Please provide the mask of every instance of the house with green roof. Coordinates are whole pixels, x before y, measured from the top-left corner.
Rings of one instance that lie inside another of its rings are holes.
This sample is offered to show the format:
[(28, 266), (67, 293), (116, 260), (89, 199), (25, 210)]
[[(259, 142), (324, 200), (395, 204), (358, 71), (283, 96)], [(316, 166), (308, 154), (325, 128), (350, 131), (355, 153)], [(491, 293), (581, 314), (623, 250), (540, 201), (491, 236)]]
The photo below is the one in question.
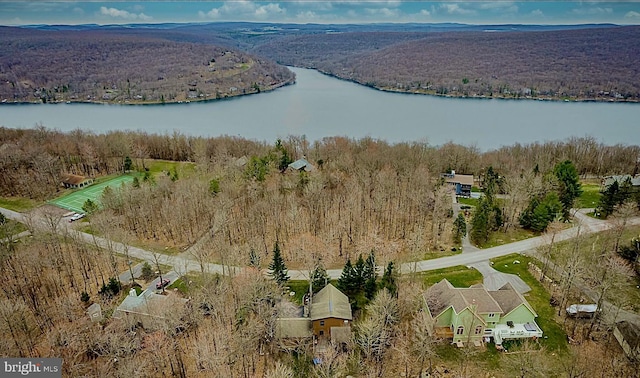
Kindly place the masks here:
[(336, 328), (349, 327), (353, 319), (351, 308), (348, 297), (330, 283), (311, 298), (310, 319), (312, 322), (313, 334), (318, 338), (326, 337), (333, 340), (333, 333), (337, 332), (339, 333), (345, 330), (336, 330)]
[(348, 297), (330, 283), (316, 294), (311, 297), (308, 303), (308, 311), (304, 310), (297, 313), (285, 309), (287, 306), (279, 306), (284, 309), (279, 311), (280, 315), (276, 320), (276, 337), (281, 339), (286, 338), (303, 339), (312, 336), (317, 339), (321, 339), (330, 340), (338, 343), (347, 341), (350, 335), (350, 327), (353, 319), (351, 308)]
[(445, 279), (430, 287), (424, 294), (425, 311), (433, 322), (433, 331), (436, 336), (452, 340), (455, 345), (462, 346), (466, 343), (480, 344), (493, 339), (496, 345), (501, 345), (504, 339), (540, 338), (543, 332), (535, 322), (537, 314), (523, 296), (509, 283), (494, 291), (487, 290), (482, 284), (474, 285), (468, 288), (456, 288)]

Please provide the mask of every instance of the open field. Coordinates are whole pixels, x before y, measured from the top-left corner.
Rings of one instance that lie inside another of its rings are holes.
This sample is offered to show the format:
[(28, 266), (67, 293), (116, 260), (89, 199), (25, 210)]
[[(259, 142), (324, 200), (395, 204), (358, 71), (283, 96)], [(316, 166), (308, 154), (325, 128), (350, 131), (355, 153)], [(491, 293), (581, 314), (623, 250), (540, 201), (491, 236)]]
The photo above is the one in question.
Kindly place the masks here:
[(60, 198), (50, 201), (50, 203), (62, 208), (81, 213), (85, 211), (81, 208), (88, 199), (96, 203), (100, 203), (100, 198), (103, 192), (106, 187), (116, 187), (133, 181), (133, 176), (127, 175), (123, 175), (101, 183), (92, 185), (86, 188), (80, 190), (76, 190)]

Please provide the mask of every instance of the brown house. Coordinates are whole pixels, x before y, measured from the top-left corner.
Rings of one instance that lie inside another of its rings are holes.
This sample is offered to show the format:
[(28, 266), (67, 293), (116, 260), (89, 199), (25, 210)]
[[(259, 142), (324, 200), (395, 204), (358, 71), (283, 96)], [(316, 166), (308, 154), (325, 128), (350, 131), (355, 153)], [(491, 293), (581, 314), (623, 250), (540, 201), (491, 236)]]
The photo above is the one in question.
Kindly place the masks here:
[(440, 175), (444, 180), (444, 182), (448, 184), (454, 188), (456, 195), (466, 197), (471, 197), (471, 190), (474, 183), (474, 179), (473, 175), (456, 174), (456, 172), (452, 170), (451, 173), (445, 173)]
[(343, 334), (350, 325), (353, 318), (348, 297), (332, 285), (330, 283), (312, 297), (310, 315), (314, 337), (323, 338), (335, 339), (338, 334)]
[(93, 184), (93, 179), (88, 177), (71, 174), (68, 174), (63, 177), (62, 184), (65, 188), (82, 188)]

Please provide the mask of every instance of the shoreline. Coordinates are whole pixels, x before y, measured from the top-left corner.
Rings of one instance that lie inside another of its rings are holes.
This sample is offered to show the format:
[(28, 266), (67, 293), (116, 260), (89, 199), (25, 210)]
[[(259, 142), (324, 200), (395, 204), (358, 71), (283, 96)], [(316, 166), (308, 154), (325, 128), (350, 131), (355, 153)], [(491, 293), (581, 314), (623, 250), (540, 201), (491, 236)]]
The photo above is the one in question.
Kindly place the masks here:
[(296, 84), (296, 77), (292, 79), (284, 82), (269, 86), (269, 87), (248, 93), (241, 93), (233, 95), (225, 95), (224, 97), (216, 98), (196, 98), (184, 100), (172, 101), (126, 101), (124, 102), (120, 101), (116, 102), (112, 101), (96, 100), (70, 100), (48, 101), (46, 103), (41, 101), (16, 101), (10, 102), (4, 99), (0, 104), (1, 105), (44, 105), (51, 104), (55, 105), (62, 104), (86, 104), (109, 105), (138, 106), (158, 106), (181, 104), (210, 102), (228, 100), (236, 98), (270, 92), (282, 87)]
[(330, 77), (352, 83), (382, 92), (412, 95), (418, 95), (457, 99), (484, 100), (520, 100), (541, 101), (564, 102), (583, 102), (606, 103), (624, 103), (635, 104), (640, 103), (640, 98), (636, 99), (619, 99), (607, 97), (586, 97), (580, 98), (567, 96), (563, 97), (535, 96), (522, 96), (518, 97), (514, 96), (496, 95), (491, 96), (481, 95), (445, 94), (435, 93), (435, 91), (412, 91), (381, 87), (373, 85), (368, 85), (353, 79), (344, 78), (332, 73), (324, 71), (320, 69), (311, 67), (305, 67), (293, 66), (298, 68), (311, 69)]

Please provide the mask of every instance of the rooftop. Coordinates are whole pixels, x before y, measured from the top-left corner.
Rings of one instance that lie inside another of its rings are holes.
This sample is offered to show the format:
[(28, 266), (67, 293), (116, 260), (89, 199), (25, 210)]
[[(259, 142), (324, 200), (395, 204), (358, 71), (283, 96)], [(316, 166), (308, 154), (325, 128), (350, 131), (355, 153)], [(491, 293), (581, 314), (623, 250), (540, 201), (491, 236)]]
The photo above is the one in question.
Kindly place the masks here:
[(76, 175), (72, 174), (68, 174), (64, 176), (62, 182), (68, 184), (73, 185), (77, 185), (81, 183), (87, 179), (85, 176)]
[(313, 296), (311, 305), (310, 314), (311, 320), (315, 320), (329, 318), (334, 318), (352, 320), (352, 315), (351, 308), (348, 297), (331, 284), (329, 284)]
[(523, 304), (535, 315), (537, 316), (533, 309), (519, 292), (518, 293), (510, 283), (503, 285), (500, 289), (493, 291), (487, 290), (482, 284), (474, 285), (469, 288), (455, 288), (448, 280), (445, 279), (432, 286), (425, 292), (425, 299), (432, 316), (437, 316), (449, 307), (452, 307), (458, 313), (471, 306), (476, 306), (477, 314), (496, 313), (505, 315), (512, 311), (517, 307)]

